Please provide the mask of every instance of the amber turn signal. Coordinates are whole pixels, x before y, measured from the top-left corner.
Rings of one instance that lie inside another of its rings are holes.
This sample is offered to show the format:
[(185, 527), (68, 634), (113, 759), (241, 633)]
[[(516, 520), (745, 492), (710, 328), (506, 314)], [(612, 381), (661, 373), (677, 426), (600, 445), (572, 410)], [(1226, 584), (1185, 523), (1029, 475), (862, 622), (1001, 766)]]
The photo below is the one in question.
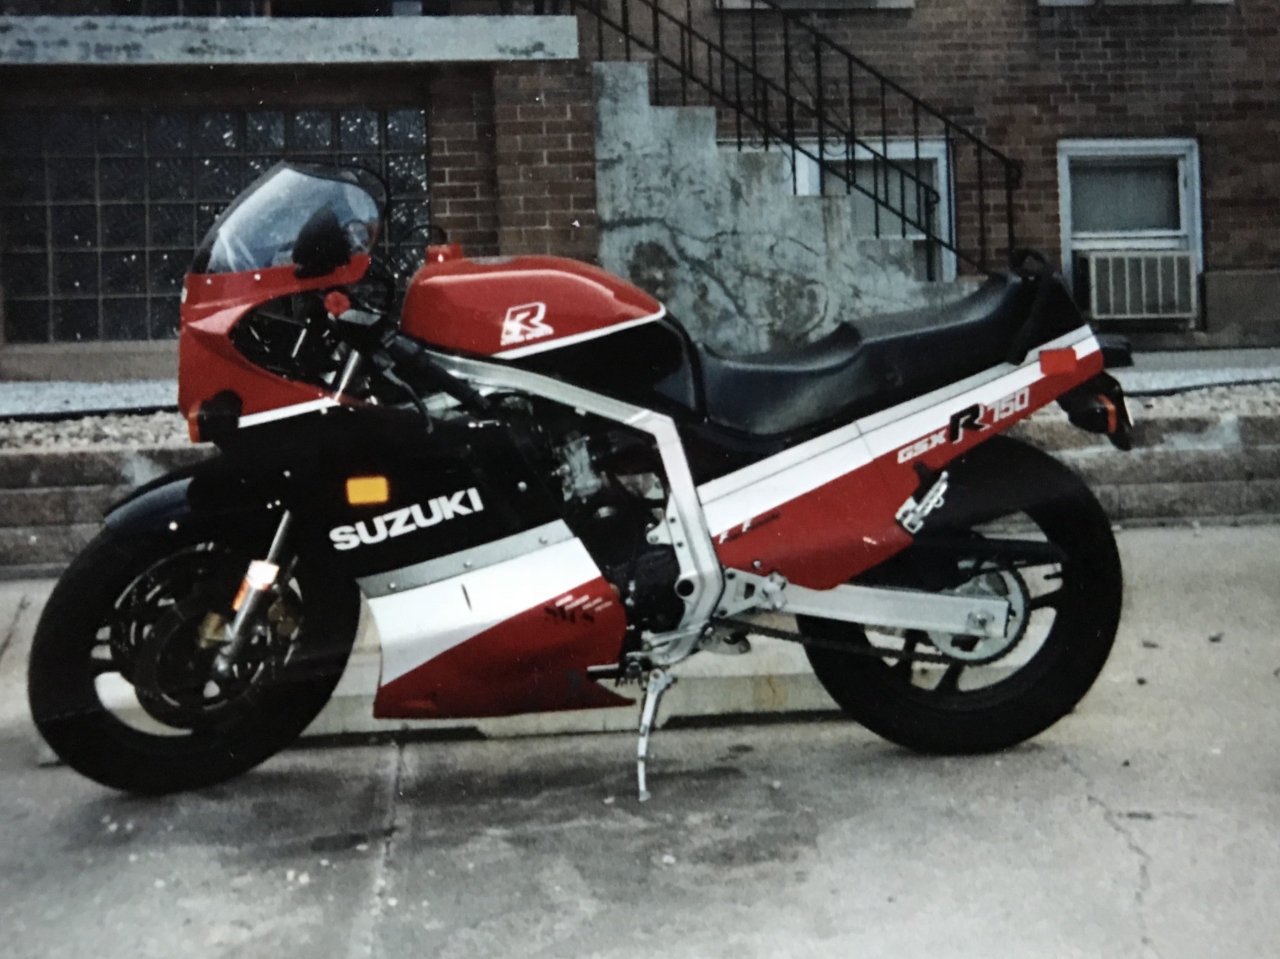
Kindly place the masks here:
[(386, 503), (389, 499), (389, 486), (386, 477), (382, 476), (349, 477), (346, 483), (346, 495), (348, 503), (352, 505), (366, 505)]

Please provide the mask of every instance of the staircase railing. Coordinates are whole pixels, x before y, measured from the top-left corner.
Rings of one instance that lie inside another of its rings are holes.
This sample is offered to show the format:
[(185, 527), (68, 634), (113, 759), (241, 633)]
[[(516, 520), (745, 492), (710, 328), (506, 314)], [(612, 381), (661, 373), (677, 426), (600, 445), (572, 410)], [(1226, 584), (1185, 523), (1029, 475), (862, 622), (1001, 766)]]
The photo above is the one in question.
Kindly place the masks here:
[(1007, 259), (1016, 245), (1013, 195), (1021, 173), (1015, 162), (811, 25), (800, 14), (780, 8), (773, 0), (742, 0), (744, 9), (695, 8), (692, 0), (540, 0), (535, 12), (578, 14), (585, 25), (581, 38), (584, 54), (598, 58), (652, 61), (651, 94), (654, 105), (709, 105), (719, 108), (721, 138), (740, 148), (783, 148), (791, 155), (793, 186), (798, 184), (804, 159), (816, 177), (818, 193), (843, 192), (863, 199), (854, 212), (869, 219), (870, 235), (910, 238), (923, 245), (925, 274), (935, 279), (941, 264), (940, 250), (947, 250), (966, 268), (984, 272)]

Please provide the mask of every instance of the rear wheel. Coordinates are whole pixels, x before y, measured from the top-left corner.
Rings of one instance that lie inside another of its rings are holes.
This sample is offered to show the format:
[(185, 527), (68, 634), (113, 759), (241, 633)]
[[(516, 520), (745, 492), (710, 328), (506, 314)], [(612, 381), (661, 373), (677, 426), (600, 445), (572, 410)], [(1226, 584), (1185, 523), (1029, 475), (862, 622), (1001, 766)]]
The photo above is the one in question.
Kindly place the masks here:
[(124, 536), (107, 529), (70, 566), (51, 595), (34, 637), (29, 673), (29, 696), (35, 724), (54, 751), (71, 767), (106, 786), (139, 793), (161, 793), (215, 784), (250, 769), (292, 741), (323, 708), (344, 668), (358, 623), (359, 599), (355, 585), (320, 563), (302, 558), (285, 570), (232, 677), (216, 678), (212, 669), (236, 591), (249, 560), (266, 548), (253, 533), (151, 534)]
[(994, 438), (953, 463), (947, 504), (927, 520), (926, 530), (908, 550), (856, 580), (863, 583), (1005, 598), (1012, 610), (1007, 638), (995, 640), (911, 631), (888, 631), (805, 617), (798, 618), (800, 631), (820, 643), (806, 650), (817, 676), (837, 703), (858, 721), (886, 739), (915, 750), (936, 753), (970, 753), (1003, 749), (1036, 735), (1070, 712), (1091, 686), (1104, 665), (1118, 626), (1122, 596), (1121, 566), (1108, 519), (1089, 490), (1075, 474), (1044, 453), (1009, 439)]

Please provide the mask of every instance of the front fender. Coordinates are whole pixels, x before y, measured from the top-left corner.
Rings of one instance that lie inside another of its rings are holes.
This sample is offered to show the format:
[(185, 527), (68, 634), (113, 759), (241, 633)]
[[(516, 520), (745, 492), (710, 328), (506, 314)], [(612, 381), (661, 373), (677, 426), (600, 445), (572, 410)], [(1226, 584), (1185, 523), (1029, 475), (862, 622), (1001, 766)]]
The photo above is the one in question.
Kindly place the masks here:
[(124, 534), (150, 533), (189, 527), (196, 523), (213, 528), (258, 526), (269, 516), (278, 500), (273, 491), (256, 484), (248, 484), (229, 474), (221, 462), (214, 458), (160, 478), (131, 493), (108, 510), (104, 523), (113, 533)]

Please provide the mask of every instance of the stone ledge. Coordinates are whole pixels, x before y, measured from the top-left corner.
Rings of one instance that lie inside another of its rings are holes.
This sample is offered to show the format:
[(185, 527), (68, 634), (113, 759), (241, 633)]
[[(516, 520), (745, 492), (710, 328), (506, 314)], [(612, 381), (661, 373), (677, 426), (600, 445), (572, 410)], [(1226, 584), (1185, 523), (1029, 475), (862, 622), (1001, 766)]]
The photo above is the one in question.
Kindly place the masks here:
[(156, 380), (176, 380), (178, 365), (178, 340), (156, 341), (120, 341), (81, 343), (29, 344), (0, 344), (0, 382), (25, 381), (44, 383), (51, 381), (71, 381), (83, 383), (117, 383), (121, 381)]
[(1236, 0), (1038, 0), (1038, 5), (1042, 7), (1070, 7), (1121, 6), (1125, 7), (1158, 6), (1162, 7), (1177, 6), (1230, 5)]
[(114, 16), (94, 17), (0, 16), (0, 65), (165, 66), (256, 65), (260, 66), (478, 62), (576, 59), (579, 54), (576, 17), (535, 16), (295, 18), (205, 18)]
[[(789, 10), (883, 10), (912, 9), (916, 6), (915, 0), (774, 0), (776, 6)], [(752, 0), (718, 0), (718, 9), (730, 11), (745, 11), (753, 8)], [(755, 9), (761, 12), (769, 12), (769, 8), (756, 1)]]

